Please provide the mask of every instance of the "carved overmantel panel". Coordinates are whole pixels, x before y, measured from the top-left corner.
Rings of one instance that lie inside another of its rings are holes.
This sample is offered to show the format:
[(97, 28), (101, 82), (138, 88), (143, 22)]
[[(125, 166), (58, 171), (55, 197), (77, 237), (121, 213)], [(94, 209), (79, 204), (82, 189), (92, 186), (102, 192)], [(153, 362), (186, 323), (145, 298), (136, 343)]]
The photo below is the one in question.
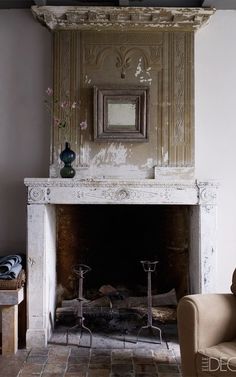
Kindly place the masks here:
[[(69, 98), (80, 103), (80, 110), (71, 117), (68, 126), (67, 138), (76, 154), (76, 159), (73, 165), (79, 177), (149, 179), (154, 177), (154, 167), (164, 168), (169, 167), (194, 167), (194, 31), (206, 24), (213, 13), (213, 9), (194, 8), (90, 7), (32, 7), (34, 16), (54, 32), (53, 62), (54, 86), (54, 95), (60, 103), (64, 100), (65, 93), (69, 93)], [(150, 111), (148, 132), (149, 138), (148, 143), (138, 143), (111, 141), (104, 143), (95, 142), (93, 138), (93, 87), (112, 85), (115, 87), (148, 86), (150, 90)], [(50, 177), (55, 178), (59, 177), (60, 164), (59, 155), (64, 146), (63, 129), (52, 127), (52, 139)], [(88, 126), (86, 130), (81, 131), (79, 124), (86, 119)], [(60, 107), (54, 110), (55, 117), (60, 119)]]
[[(153, 178), (153, 167), (177, 167), (194, 166), (194, 132), (193, 109), (193, 50), (194, 36), (192, 32), (183, 32), (133, 33), (123, 34), (115, 32), (80, 32), (65, 32), (54, 33), (54, 90), (56, 98), (64, 99), (62, 93), (70, 92), (70, 98), (80, 101), (80, 112), (70, 119), (69, 132), (71, 145), (77, 156), (74, 166), (81, 177), (111, 177)], [(112, 82), (114, 87), (150, 86), (150, 108), (149, 139), (148, 143), (115, 142), (99, 143), (93, 141), (93, 86), (110, 86)], [(63, 146), (63, 134), (61, 129), (54, 127), (53, 132), (52, 158), (50, 173), (50, 177), (58, 177), (60, 168), (58, 156)], [(86, 119), (88, 125), (87, 129), (82, 132), (79, 127), (79, 123)]]

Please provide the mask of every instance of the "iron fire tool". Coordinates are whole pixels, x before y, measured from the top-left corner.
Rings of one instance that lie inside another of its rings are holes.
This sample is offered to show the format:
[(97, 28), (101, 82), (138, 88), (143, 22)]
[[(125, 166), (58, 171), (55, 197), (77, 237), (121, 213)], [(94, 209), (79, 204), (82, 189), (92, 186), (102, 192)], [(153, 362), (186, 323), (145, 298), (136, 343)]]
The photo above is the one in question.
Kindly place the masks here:
[(78, 329), (80, 329), (80, 333), (79, 342), (82, 337), (83, 333), (84, 332), (88, 332), (90, 336), (90, 349), (92, 346), (92, 334), (91, 330), (84, 325), (83, 308), (83, 303), (84, 299), (83, 294), (83, 283), (84, 277), (87, 272), (91, 271), (91, 269), (89, 266), (82, 264), (78, 264), (73, 267), (73, 271), (79, 278), (79, 282), (78, 295), (76, 307), (75, 306), (76, 325), (67, 330), (67, 334), (66, 341), (68, 346), (69, 334), (69, 332)]
[[(156, 268), (156, 263), (157, 265), (158, 261), (150, 262), (152, 261), (140, 261), (140, 263), (142, 263), (144, 271), (147, 272), (147, 277), (148, 283), (147, 292), (148, 310), (148, 314), (147, 325), (141, 327), (137, 335), (137, 343), (142, 330), (147, 329), (152, 336), (154, 336), (154, 331), (158, 332), (159, 337), (159, 341), (156, 343), (161, 344), (162, 342), (162, 336), (161, 329), (158, 327), (152, 325), (152, 297), (151, 280), (151, 276), (152, 272), (154, 272)], [(155, 343), (157, 342), (153, 342), (151, 343)]]

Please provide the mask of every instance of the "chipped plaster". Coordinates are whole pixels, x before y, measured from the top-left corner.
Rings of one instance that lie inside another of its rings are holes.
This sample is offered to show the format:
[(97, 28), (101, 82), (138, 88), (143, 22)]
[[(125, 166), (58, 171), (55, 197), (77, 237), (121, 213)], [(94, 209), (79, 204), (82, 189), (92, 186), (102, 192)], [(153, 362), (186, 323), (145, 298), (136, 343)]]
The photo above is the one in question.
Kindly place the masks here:
[(144, 58), (140, 57), (138, 63), (135, 74), (135, 77), (139, 78), (140, 83), (146, 83), (150, 85), (151, 85), (152, 81), (151, 74), (150, 75), (151, 67), (149, 67), (146, 69), (144, 68), (143, 59)]

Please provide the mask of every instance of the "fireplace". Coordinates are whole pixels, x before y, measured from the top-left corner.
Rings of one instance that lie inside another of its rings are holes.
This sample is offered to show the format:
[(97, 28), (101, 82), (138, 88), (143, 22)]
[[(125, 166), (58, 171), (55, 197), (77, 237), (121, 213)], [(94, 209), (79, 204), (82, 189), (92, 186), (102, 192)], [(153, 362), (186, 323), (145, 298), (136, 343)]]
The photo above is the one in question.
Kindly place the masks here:
[[(213, 292), (215, 288), (216, 256), (216, 234), (217, 184), (210, 181), (200, 182), (194, 177), (194, 32), (207, 22), (214, 13), (213, 9), (194, 8), (110, 7), (32, 7), (35, 18), (53, 31), (53, 91), (57, 101), (54, 107), (54, 119), (60, 119), (62, 110), (58, 104), (64, 103), (65, 97), (80, 104), (79, 112), (70, 117), (67, 132), (69, 140), (64, 140), (63, 129), (52, 124), (50, 175), (49, 179), (33, 178), (24, 179), (28, 190), (28, 228), (27, 347), (45, 346), (52, 332), (59, 284), (63, 296), (70, 289), (56, 272), (56, 267), (63, 251), (57, 243), (66, 228), (66, 223), (60, 224), (58, 213), (69, 208), (91, 208), (91, 214), (100, 206), (109, 218), (111, 211), (125, 211), (127, 219), (137, 218), (138, 210), (145, 216), (157, 216), (158, 232), (153, 224), (149, 230), (145, 222), (138, 221), (130, 227), (130, 232), (139, 235), (145, 230), (148, 236), (139, 239), (135, 245), (139, 258), (160, 258), (160, 265), (175, 248), (187, 253), (187, 271), (185, 284), (178, 293), (179, 297), (186, 293)], [(135, 137), (118, 129), (115, 138), (111, 128), (106, 134), (106, 123), (103, 119), (103, 109), (108, 114), (108, 107), (97, 103), (94, 93), (94, 86), (106, 105), (104, 90), (110, 90), (112, 95), (119, 92), (128, 94), (129, 105), (135, 90), (137, 100), (139, 91), (147, 100), (140, 104), (135, 116), (136, 128), (141, 127)], [(187, 244), (167, 242), (167, 237), (157, 236), (162, 226), (160, 219), (168, 218), (167, 213), (173, 211), (173, 206), (184, 208)], [(72, 241), (65, 257), (76, 262), (76, 247), (81, 246), (84, 259), (77, 262), (93, 263), (94, 281), (88, 284), (100, 284), (99, 273), (101, 260), (91, 259), (90, 251), (99, 246), (88, 244), (88, 238), (82, 246), (81, 239), (76, 239), (75, 251)], [(72, 179), (60, 179), (61, 166), (59, 156), (65, 142), (69, 142), (76, 155), (73, 167), (77, 175)], [(129, 284), (127, 269), (123, 281), (114, 273), (106, 276), (106, 282), (113, 278), (115, 284)], [(97, 226), (93, 225), (93, 232), (106, 233), (107, 222), (100, 224), (101, 213), (97, 213)], [(128, 220), (124, 224), (126, 237), (131, 248), (133, 238), (129, 235)], [(170, 287), (158, 281), (159, 289), (164, 290)], [(85, 120), (88, 127), (84, 130), (78, 126)], [(131, 254), (127, 250), (121, 257), (129, 259)], [(142, 252), (149, 240), (148, 255)], [(107, 244), (102, 245), (107, 249), (113, 246)], [(170, 268), (171, 263), (165, 263), (166, 269)], [(162, 254), (158, 254), (157, 249), (162, 249)], [(137, 282), (141, 278), (137, 271)], [(129, 263), (131, 269), (133, 257)], [(97, 124), (103, 122), (102, 128)]]
[(57, 286), (56, 271), (57, 254), (56, 249), (56, 209), (58, 205), (62, 205), (119, 206), (160, 206), (184, 205), (188, 209), (189, 231), (189, 292), (194, 293), (200, 293), (213, 292), (215, 288), (216, 248), (216, 231), (217, 185), (212, 182), (197, 182), (161, 183), (156, 180), (139, 180), (135, 181), (129, 180), (90, 180), (36, 179), (26, 179), (25, 183), (28, 187), (28, 316), (27, 347), (38, 346), (45, 346), (52, 332), (56, 303), (56, 290)]

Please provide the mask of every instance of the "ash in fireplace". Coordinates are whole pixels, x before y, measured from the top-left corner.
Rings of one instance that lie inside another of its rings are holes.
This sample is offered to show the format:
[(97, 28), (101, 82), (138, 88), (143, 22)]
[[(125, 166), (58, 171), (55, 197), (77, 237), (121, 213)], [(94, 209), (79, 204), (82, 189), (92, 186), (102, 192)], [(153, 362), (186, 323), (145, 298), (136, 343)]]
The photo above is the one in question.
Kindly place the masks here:
[[(147, 317), (147, 296), (136, 297), (128, 295), (128, 290), (119, 290), (109, 285), (102, 285), (94, 299), (88, 300), (84, 299), (83, 306), (83, 313), (86, 324), (92, 331), (102, 331), (106, 333), (118, 332), (125, 333), (129, 333), (139, 328), (146, 323)], [(152, 314), (153, 320), (157, 323), (172, 323), (176, 322), (176, 308), (177, 302), (175, 290), (173, 289), (166, 293), (152, 296)], [(56, 311), (56, 319), (58, 324), (66, 324), (70, 325), (74, 323), (75, 319), (74, 313), (77, 302), (77, 298), (72, 300), (63, 300), (61, 307), (58, 307)]]

